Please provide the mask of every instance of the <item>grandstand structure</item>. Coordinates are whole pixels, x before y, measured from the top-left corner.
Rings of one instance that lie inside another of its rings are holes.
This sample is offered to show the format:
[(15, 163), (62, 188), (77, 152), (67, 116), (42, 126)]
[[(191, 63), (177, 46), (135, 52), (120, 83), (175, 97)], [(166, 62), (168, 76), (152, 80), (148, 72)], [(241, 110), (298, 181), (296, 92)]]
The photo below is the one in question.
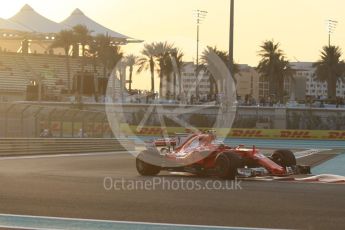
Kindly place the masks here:
[[(40, 81), (45, 93), (43, 99), (58, 101), (63, 101), (64, 96), (69, 96), (67, 93), (67, 89), (72, 88), (74, 84), (68, 85), (66, 62), (65, 56), (40, 54), (31, 54), (27, 55), (7, 52), (0, 52), (0, 100), (5, 102), (10, 101), (26, 100), (26, 91), (28, 85), (37, 84), (33, 82)], [(72, 79), (80, 72), (82, 61), (80, 57), (70, 57), (70, 70)], [(103, 67), (100, 65), (95, 66), (89, 63), (84, 66), (85, 73), (86, 72), (92, 73), (96, 80), (103, 77)]]
[[(25, 5), (19, 12), (9, 19), (0, 19), (0, 101), (6, 102), (22, 100), (28, 99), (28, 91), (31, 87), (39, 85), (40, 91), (40, 99), (59, 101), (64, 101), (76, 94), (74, 89), (79, 84), (78, 75), (83, 75), (87, 74), (93, 78), (91, 85), (94, 89), (94, 93), (101, 91), (99, 83), (101, 79), (109, 76), (104, 76), (102, 65), (95, 65), (92, 59), (84, 57), (69, 57), (70, 75), (70, 81), (68, 86), (68, 76), (66, 64), (66, 59), (61, 48), (52, 50), (50, 46), (54, 40), (56, 34), (62, 30), (71, 29), (77, 25), (83, 25), (87, 27), (89, 31), (92, 31), (92, 35), (102, 34), (110, 36), (114, 44), (120, 45), (124, 45), (128, 43), (138, 43), (143, 41), (133, 39), (128, 36), (122, 34), (114, 31), (96, 22), (83, 13), (80, 9), (74, 10), (71, 15), (60, 23), (55, 22), (39, 14), (30, 5)], [(23, 51), (24, 43), (28, 45), (27, 52)], [(83, 69), (84, 73), (79, 72)]]

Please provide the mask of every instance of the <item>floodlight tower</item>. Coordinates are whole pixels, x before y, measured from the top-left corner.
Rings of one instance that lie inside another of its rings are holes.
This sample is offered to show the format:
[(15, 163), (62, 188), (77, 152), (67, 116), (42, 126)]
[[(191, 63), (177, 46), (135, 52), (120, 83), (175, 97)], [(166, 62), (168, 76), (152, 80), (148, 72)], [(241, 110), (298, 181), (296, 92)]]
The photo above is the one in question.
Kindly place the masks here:
[(205, 19), (208, 13), (207, 11), (200, 10), (196, 10), (195, 13), (196, 20), (197, 26), (197, 46), (196, 63), (196, 70), (198, 69), (199, 65), (199, 46), (200, 38), (199, 40), (200, 34), (200, 25)]
[(229, 68), (232, 75), (233, 73), (233, 68), (234, 62), (233, 58), (234, 54), (234, 6), (234, 0), (231, 0), (230, 3), (230, 19), (229, 42)]
[[(205, 19), (208, 13), (207, 11), (201, 10), (199, 10), (199, 9), (195, 11), (196, 22), (197, 26), (197, 47), (196, 62), (195, 75), (198, 80), (199, 64), (199, 46), (200, 38), (199, 40), (200, 34), (200, 25)], [(196, 96), (198, 95), (199, 91), (198, 83), (197, 82), (196, 92)]]
[(338, 23), (338, 21), (332, 20), (328, 20), (326, 21), (328, 36), (328, 43), (330, 47), (331, 45), (331, 34), (333, 34), (335, 30)]

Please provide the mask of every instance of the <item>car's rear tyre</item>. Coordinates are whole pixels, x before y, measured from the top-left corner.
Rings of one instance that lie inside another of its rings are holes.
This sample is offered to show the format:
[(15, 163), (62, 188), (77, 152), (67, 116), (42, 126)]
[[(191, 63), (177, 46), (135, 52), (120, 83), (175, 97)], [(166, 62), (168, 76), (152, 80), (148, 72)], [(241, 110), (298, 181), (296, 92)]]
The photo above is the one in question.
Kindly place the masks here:
[(238, 154), (230, 152), (225, 152), (227, 153), (221, 153), (217, 156), (215, 164), (217, 175), (219, 178), (224, 179), (234, 180), (237, 174), (237, 169), (243, 167), (243, 161), (241, 157)]
[(142, 152), (144, 153), (140, 153), (136, 159), (136, 168), (139, 174), (145, 176), (152, 176), (156, 175), (161, 172), (161, 167), (148, 163), (148, 161), (144, 159), (147, 158), (144, 156), (148, 153)]
[(296, 164), (296, 160), (295, 156), (292, 151), (288, 150), (276, 150), (272, 155), (271, 157), (274, 162), (283, 167), (288, 167), (295, 166)]

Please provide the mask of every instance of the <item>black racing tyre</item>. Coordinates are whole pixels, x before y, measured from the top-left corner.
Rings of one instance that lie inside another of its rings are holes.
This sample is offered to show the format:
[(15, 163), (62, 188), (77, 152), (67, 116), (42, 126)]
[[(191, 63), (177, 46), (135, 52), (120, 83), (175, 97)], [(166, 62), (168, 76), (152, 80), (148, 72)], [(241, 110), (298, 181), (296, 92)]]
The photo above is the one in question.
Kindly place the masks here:
[(272, 155), (271, 157), (274, 162), (283, 167), (288, 167), (295, 166), (296, 164), (296, 160), (295, 156), (292, 151), (288, 150), (276, 150)]
[(167, 148), (163, 148), (160, 150), (160, 154), (165, 155), (168, 153), (169, 153), (169, 149)]
[(154, 176), (160, 173), (161, 169), (161, 167), (154, 165), (151, 164), (146, 161), (145, 160), (146, 157), (145, 156), (147, 153), (144, 151), (137, 156), (136, 161), (136, 168), (139, 174), (145, 176)]
[(215, 164), (216, 166), (217, 176), (222, 179), (225, 179), (234, 180), (237, 174), (237, 169), (243, 167), (243, 161), (241, 157), (238, 154), (230, 152), (225, 152), (227, 153), (221, 153), (217, 156)]

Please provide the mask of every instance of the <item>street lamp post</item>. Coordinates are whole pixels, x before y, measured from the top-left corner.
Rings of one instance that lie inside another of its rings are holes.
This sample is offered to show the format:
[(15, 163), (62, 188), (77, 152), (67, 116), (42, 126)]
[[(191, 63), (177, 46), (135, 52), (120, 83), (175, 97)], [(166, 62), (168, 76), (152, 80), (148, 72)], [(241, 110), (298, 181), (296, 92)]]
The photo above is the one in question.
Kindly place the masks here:
[(233, 75), (233, 71), (234, 59), (233, 61), (234, 53), (234, 0), (231, 0), (230, 5), (230, 26), (229, 43), (229, 68), (232, 75)]
[[(199, 46), (200, 38), (199, 40), (200, 34), (200, 26), (201, 22), (205, 19), (208, 12), (206, 11), (200, 10), (196, 10), (195, 13), (197, 25), (197, 47), (196, 62), (196, 66), (195, 70), (196, 78), (198, 78), (199, 60)], [(196, 94), (198, 94), (198, 84), (197, 82)]]
[(327, 24), (328, 40), (328, 44), (330, 48), (331, 45), (331, 35), (335, 30), (338, 23), (337, 21), (333, 20), (327, 20)]

